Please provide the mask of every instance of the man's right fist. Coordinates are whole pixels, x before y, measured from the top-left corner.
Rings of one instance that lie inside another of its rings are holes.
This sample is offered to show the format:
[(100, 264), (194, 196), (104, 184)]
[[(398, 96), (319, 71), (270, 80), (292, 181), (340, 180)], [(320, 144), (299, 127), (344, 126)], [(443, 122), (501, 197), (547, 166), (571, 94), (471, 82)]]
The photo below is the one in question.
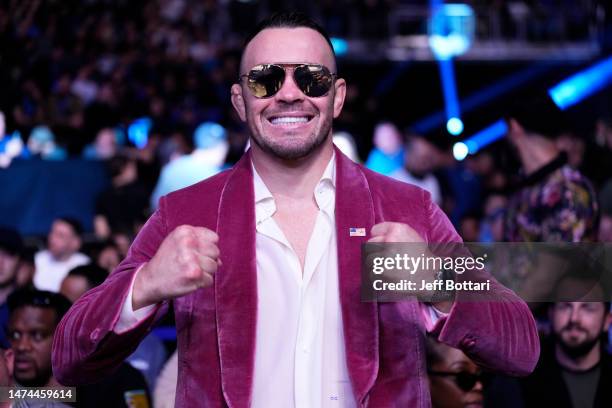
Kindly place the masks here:
[(217, 270), (219, 262), (218, 235), (213, 231), (203, 227), (197, 227), (182, 225), (173, 230), (164, 240), (151, 260), (138, 272), (134, 284), (132, 298), (133, 310), (188, 294), (202, 287), (210, 286), (213, 282), (213, 275)]

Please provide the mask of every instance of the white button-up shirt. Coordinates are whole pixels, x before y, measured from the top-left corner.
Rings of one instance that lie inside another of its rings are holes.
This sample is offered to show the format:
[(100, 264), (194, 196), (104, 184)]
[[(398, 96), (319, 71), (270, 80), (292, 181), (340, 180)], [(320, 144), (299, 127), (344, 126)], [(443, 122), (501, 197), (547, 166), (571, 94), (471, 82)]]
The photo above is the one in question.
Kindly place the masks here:
[(333, 157), (314, 191), (314, 198), (319, 209), (312, 234), (308, 244), (303, 271), (298, 256), (273, 218), (276, 208), (274, 198), (254, 168), (255, 213), (256, 217), (256, 247), (258, 314), (252, 406), (256, 408), (293, 407), (299, 408), (328, 407), (355, 407), (346, 363), (338, 280), (338, 263), (335, 221), (335, 161)]
[[(340, 301), (338, 274), (337, 238), (335, 223), (335, 154), (327, 166), (313, 193), (319, 209), (312, 234), (308, 244), (303, 272), (298, 256), (273, 218), (276, 208), (274, 198), (257, 172), (253, 167), (256, 223), (256, 253), (258, 306), (254, 376), (252, 392), (252, 408), (352, 408), (356, 406), (347, 369)], [(148, 316), (155, 309), (153, 305), (133, 311), (132, 306), (133, 281), (114, 332), (120, 333), (130, 329)], [(430, 330), (442, 314), (428, 305), (422, 305), (421, 314), (427, 329)]]

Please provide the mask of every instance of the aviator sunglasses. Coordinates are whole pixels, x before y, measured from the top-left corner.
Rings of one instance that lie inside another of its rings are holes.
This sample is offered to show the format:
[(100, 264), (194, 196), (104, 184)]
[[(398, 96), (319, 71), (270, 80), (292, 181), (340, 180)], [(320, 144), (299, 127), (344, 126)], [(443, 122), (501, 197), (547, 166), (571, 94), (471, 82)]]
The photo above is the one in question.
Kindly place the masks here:
[(428, 371), (428, 374), (435, 376), (454, 377), (454, 382), (459, 388), (465, 392), (471, 391), (475, 386), (477, 382), (483, 382), (483, 377), (482, 373), (474, 374), (466, 371), (456, 372), (448, 372), (432, 371)]
[(293, 80), (302, 92), (309, 97), (321, 97), (326, 95), (331, 88), (336, 74), (331, 72), (328, 68), (322, 65), (312, 64), (261, 64), (252, 68), (248, 73), (240, 76), (239, 81), (246, 76), (248, 89), (257, 98), (268, 98), (274, 96), (283, 86), (286, 76), (286, 69), (289, 67), (293, 68)]

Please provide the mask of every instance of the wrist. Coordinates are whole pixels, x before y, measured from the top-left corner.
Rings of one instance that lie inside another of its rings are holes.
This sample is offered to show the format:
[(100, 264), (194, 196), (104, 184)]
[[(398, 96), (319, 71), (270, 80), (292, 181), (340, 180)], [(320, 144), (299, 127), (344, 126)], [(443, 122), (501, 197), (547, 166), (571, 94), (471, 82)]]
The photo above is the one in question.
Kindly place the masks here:
[(157, 303), (155, 299), (149, 284), (151, 280), (148, 276), (148, 268), (149, 264), (147, 263), (137, 271), (132, 292), (132, 309), (135, 310)]

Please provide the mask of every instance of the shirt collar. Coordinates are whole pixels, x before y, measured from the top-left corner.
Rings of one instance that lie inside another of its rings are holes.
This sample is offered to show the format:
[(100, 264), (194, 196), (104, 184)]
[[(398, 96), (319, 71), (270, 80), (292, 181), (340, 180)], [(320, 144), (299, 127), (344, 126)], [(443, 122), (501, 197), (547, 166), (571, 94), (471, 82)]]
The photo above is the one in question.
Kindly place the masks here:
[[(335, 152), (334, 152), (326, 168), (313, 193), (319, 209), (324, 211), (333, 216), (335, 201), (335, 184), (336, 180), (335, 163)], [(276, 207), (273, 196), (258, 173), (253, 164), (251, 163), (253, 172), (256, 220), (257, 225), (264, 221), (275, 213)]]

